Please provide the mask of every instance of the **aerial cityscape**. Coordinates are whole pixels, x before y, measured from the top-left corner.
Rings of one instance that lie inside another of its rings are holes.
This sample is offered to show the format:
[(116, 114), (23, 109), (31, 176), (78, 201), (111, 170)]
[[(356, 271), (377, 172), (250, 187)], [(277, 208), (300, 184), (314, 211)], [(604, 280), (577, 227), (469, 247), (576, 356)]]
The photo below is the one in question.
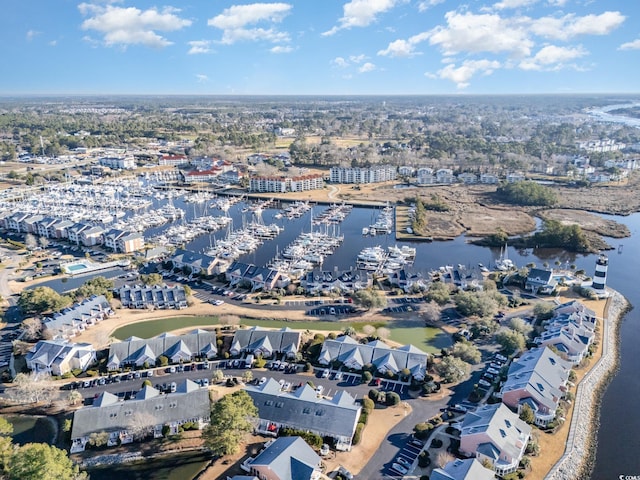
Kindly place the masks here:
[(640, 418), (633, 414), (640, 391), (637, 374), (640, 232), (640, 94), (635, 83), (640, 37), (633, 27), (638, 5), (565, 1), (507, 0), (492, 4), (451, 5), (445, 0), (353, 0), (340, 2), (206, 3), (172, 6), (129, 0), (10, 5), (0, 34), (9, 68), (0, 81), (0, 479), (318, 480), (322, 479), (539, 480), (634, 478), (640, 475), (634, 441), (640, 431)]

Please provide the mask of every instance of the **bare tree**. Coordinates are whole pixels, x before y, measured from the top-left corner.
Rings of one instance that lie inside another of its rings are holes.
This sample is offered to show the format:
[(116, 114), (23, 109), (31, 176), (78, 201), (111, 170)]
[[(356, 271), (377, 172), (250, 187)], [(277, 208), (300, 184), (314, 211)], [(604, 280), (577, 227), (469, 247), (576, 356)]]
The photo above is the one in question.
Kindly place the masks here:
[(109, 437), (109, 433), (104, 431), (99, 432), (94, 432), (89, 435), (89, 444), (96, 447), (100, 447), (106, 445), (108, 441)]
[(36, 341), (42, 338), (43, 323), (41, 319), (33, 317), (25, 319), (22, 324), (22, 329), (24, 333), (24, 339), (28, 341)]
[(217, 369), (213, 371), (212, 380), (215, 382), (220, 382), (224, 378), (224, 374), (222, 370), (218, 369)]
[(381, 339), (384, 340), (389, 338), (390, 336), (390, 330), (384, 327), (379, 327), (376, 331), (377, 336)]
[(448, 463), (451, 461), (455, 460), (455, 457), (451, 454), (445, 451), (440, 451), (437, 456), (436, 459), (436, 464), (438, 468), (442, 468)]
[(40, 245), (43, 249), (45, 249), (49, 246), (49, 242), (50, 243), (48, 238), (44, 236), (40, 237), (39, 237), (38, 241)]
[(240, 323), (240, 319), (238, 316), (234, 315), (225, 315), (219, 318), (220, 325), (221, 324), (227, 326), (232, 326), (239, 325)]
[(67, 397), (67, 401), (69, 405), (74, 406), (79, 402), (83, 402), (83, 397), (81, 393), (76, 390), (71, 390), (68, 395)]
[(14, 387), (8, 390), (9, 398), (17, 402), (26, 403), (40, 403), (38, 402), (51, 403), (56, 393), (57, 389), (51, 380), (50, 376), (46, 375), (33, 373), (29, 374), (20, 373), (16, 375), (13, 383)]
[(29, 233), (25, 235), (25, 239), (24, 243), (27, 250), (31, 251), (35, 250), (38, 246), (38, 243), (36, 238), (33, 234)]
[(376, 329), (374, 326), (370, 325), (364, 325), (362, 328), (363, 333), (368, 337), (375, 335)]
[(423, 306), (422, 315), (424, 319), (426, 324), (435, 324), (440, 318), (441, 310), (437, 303), (432, 301)]

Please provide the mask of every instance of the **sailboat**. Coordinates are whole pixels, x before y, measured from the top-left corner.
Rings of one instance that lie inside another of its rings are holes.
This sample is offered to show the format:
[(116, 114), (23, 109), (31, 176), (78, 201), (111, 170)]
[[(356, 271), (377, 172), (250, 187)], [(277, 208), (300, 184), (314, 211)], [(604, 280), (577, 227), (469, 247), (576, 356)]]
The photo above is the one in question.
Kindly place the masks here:
[(504, 248), (501, 248), (500, 257), (496, 260), (495, 265), (496, 269), (502, 271), (506, 271), (515, 268), (515, 264), (508, 257), (508, 247), (506, 242)]

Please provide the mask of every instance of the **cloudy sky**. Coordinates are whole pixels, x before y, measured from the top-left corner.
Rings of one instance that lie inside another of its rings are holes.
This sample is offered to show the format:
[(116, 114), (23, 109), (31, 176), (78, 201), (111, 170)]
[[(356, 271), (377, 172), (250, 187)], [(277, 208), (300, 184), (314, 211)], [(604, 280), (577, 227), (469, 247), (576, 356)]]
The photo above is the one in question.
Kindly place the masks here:
[(640, 92), (640, 0), (506, 0), (492, 1), (416, 0), (299, 0), (257, 3), (221, 0), (168, 0), (168, 4), (142, 0), (11, 0), (4, 3), (0, 20), (0, 51), (4, 66), (0, 74), (0, 95), (64, 93), (95, 94), (371, 94), (634, 93)]

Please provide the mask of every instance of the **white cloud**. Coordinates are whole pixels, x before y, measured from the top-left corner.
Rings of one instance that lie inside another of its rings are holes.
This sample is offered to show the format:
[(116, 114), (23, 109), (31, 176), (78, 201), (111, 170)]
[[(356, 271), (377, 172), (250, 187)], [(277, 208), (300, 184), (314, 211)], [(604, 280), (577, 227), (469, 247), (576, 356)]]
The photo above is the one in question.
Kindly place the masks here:
[(198, 83), (206, 83), (209, 81), (209, 77), (207, 75), (203, 74), (197, 74), (195, 75)]
[(534, 43), (528, 36), (528, 32), (524, 26), (494, 14), (458, 13), (450, 10), (445, 16), (448, 26), (438, 26), (426, 34), (431, 45), (440, 46), (445, 55), (452, 55), (462, 52), (476, 53), (483, 52), (499, 53), (504, 52), (517, 57), (525, 57), (529, 55)]
[(444, 2), (446, 0), (425, 0), (418, 3), (418, 11), (423, 12), (434, 6), (435, 6)]
[(28, 30), (26, 34), (26, 37), (27, 41), (31, 41), (32, 40), (37, 36), (41, 34), (42, 32), (37, 31), (33, 30)]
[(500, 62), (483, 59), (484, 60), (467, 60), (463, 62), (461, 66), (457, 67), (454, 63), (449, 64), (435, 74), (426, 73), (427, 77), (445, 79), (456, 83), (457, 88), (462, 89), (467, 87), (472, 77), (478, 73), (484, 75), (488, 75), (492, 74), (494, 70), (501, 67)]
[(501, 10), (502, 9), (512, 9), (526, 7), (534, 4), (538, 2), (538, 0), (503, 0), (493, 5), (493, 8)]
[(349, 60), (354, 63), (358, 64), (363, 62), (367, 57), (363, 54), (359, 54), (361, 55), (353, 55), (349, 56)]
[(349, 62), (342, 57), (337, 57), (331, 61), (331, 64), (337, 67), (342, 68), (346, 68), (350, 65)]
[(330, 36), (342, 29), (348, 29), (354, 27), (366, 27), (375, 21), (378, 15), (390, 10), (403, 0), (352, 0), (343, 5), (343, 16), (339, 20), (339, 24), (321, 34), (324, 36)]
[(120, 45), (125, 46), (138, 44), (158, 48), (164, 47), (173, 44), (155, 31), (167, 32), (179, 30), (192, 24), (190, 20), (180, 18), (177, 14), (179, 10), (172, 7), (165, 7), (161, 10), (151, 8), (144, 11), (134, 7), (116, 7), (109, 4), (105, 6), (93, 3), (82, 3), (78, 7), (83, 16), (90, 16), (82, 24), (82, 30), (93, 30), (102, 33), (104, 42), (106, 46)]
[(279, 54), (283, 54), (292, 52), (294, 50), (293, 47), (289, 46), (275, 46), (270, 49), (271, 54), (272, 53)]
[(588, 55), (588, 53), (582, 46), (574, 47), (563, 47), (552, 45), (547, 45), (538, 51), (532, 58), (523, 60), (518, 67), (524, 70), (558, 70), (567, 66), (566, 62)]
[(56, 47), (58, 42), (57, 40), (52, 40), (48, 42), (48, 45), (52, 47)]
[(195, 41), (189, 41), (190, 48), (188, 52), (189, 55), (198, 54), (204, 54), (212, 52), (210, 46), (211, 42), (207, 40), (197, 40)]
[(567, 2), (567, 0), (547, 0), (547, 2), (550, 6), (559, 7), (563, 7)]
[(415, 46), (429, 38), (430, 34), (429, 31), (412, 36), (407, 40), (398, 39), (390, 43), (386, 49), (378, 51), (377, 55), (381, 56), (400, 57), (412, 57), (421, 53), (415, 51)]
[(241, 41), (257, 41), (262, 40), (274, 43), (288, 42), (290, 38), (288, 33), (279, 31), (274, 28), (247, 28), (247, 26), (262, 23), (272, 25), (280, 22), (290, 13), (292, 6), (286, 3), (255, 3), (246, 5), (235, 5), (226, 9), (220, 14), (208, 20), (207, 24), (223, 31), (221, 43), (226, 44), (231, 44)]
[(359, 73), (365, 73), (373, 71), (377, 68), (376, 67), (373, 63), (367, 62), (366, 62), (358, 69)]
[(541, 37), (559, 40), (567, 40), (580, 35), (606, 35), (610, 33), (624, 22), (626, 17), (619, 12), (615, 11), (608, 11), (598, 15), (590, 14), (582, 17), (578, 17), (574, 14), (568, 14), (562, 17), (543, 17), (535, 20), (531, 20), (531, 32)]
[(640, 50), (640, 38), (633, 41), (624, 43), (625, 44), (620, 45), (619, 50)]

